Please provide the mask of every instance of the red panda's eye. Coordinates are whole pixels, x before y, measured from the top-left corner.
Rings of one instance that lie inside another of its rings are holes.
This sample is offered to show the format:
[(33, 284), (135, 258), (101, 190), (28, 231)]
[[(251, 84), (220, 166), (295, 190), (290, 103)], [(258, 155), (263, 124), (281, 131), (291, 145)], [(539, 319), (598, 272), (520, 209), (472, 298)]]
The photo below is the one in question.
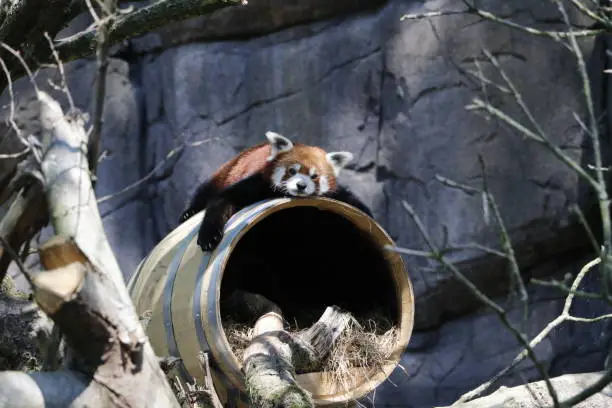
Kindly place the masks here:
[(319, 177), (318, 176), (317, 174), (313, 174), (312, 176), (311, 174), (311, 179), (314, 180), (315, 180)]
[(289, 174), (291, 175), (295, 175), (297, 172), (298, 171), (294, 168), (290, 168), (289, 170)]

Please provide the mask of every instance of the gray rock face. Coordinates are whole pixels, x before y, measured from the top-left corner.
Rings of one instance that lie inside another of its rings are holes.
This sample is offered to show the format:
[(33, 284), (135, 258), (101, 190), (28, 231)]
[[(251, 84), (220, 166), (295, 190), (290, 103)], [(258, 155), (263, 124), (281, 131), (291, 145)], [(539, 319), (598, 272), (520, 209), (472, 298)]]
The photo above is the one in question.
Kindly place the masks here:
[[(403, 369), (399, 369), (371, 395), (363, 402), (369, 406), (379, 408), (400, 406), (414, 408), (450, 405), (463, 394), (477, 387), (508, 366), (523, 348), (497, 315), (484, 308), (472, 315), (456, 319), (435, 330), (414, 333), (407, 351), (401, 362)], [(539, 364), (546, 369), (551, 378), (568, 373), (602, 370), (612, 337), (609, 321), (590, 324), (568, 322), (561, 325), (534, 348)], [(561, 313), (565, 298), (558, 290), (531, 284), (528, 288), (529, 304), (529, 317), (525, 326), (528, 337), (533, 338)], [(525, 359), (499, 383), (494, 385), (488, 392), (497, 390), (501, 385), (518, 386), (541, 378), (537, 369), (529, 359)], [(571, 315), (590, 318), (604, 314), (608, 307), (602, 302), (576, 298), (571, 309)], [(499, 298), (494, 300), (507, 310), (510, 322), (520, 327), (523, 314), (522, 303)], [(580, 290), (595, 291), (599, 288), (597, 272), (593, 271), (584, 280)], [(587, 260), (581, 260), (559, 269), (556, 279), (561, 279), (566, 272), (575, 275)], [(563, 398), (572, 397), (579, 387), (560, 388)], [(492, 400), (483, 399), (482, 404), (467, 405), (466, 407), (504, 407), (513, 405), (498, 405), (488, 404)], [(521, 392), (514, 397), (522, 399)], [(533, 405), (515, 405), (528, 408)]]
[[(294, 140), (319, 145), (330, 150), (351, 150), (357, 159), (340, 177), (372, 207), (376, 217), (401, 247), (425, 249), (423, 240), (402, 205), (403, 200), (412, 205), (435, 243), (498, 245), (498, 227), (484, 222), (481, 198), (442, 186), (434, 177), (438, 174), (478, 188), (483, 182), (478, 155), (485, 159), (488, 185), (496, 198), (523, 267), (531, 276), (547, 276), (564, 268), (575, 274), (585, 242), (569, 208), (586, 200), (579, 178), (541, 146), (524, 140), (509, 128), (464, 110), (481, 85), (469, 73), (477, 59), (488, 78), (501, 80), (479, 51), (485, 47), (495, 55), (552, 141), (579, 163), (589, 160), (573, 112), (582, 113), (581, 85), (570, 52), (548, 40), (538, 39), (463, 14), (425, 21), (400, 21), (401, 15), (441, 8), (456, 9), (463, 3), (449, 0), (419, 2), (397, 0), (371, 11), (380, 1), (353, 1), (314, 3), (297, 13), (294, 5), (265, 15), (269, 26), (254, 18), (242, 31), (229, 23), (242, 22), (247, 14), (222, 10), (217, 16), (193, 19), (131, 41), (110, 64), (102, 141), (107, 154), (100, 164), (97, 191), (107, 234), (127, 279), (141, 259), (175, 224), (190, 195), (219, 165), (245, 147), (264, 140), (264, 132), (272, 129)], [(521, 349), (495, 317), (484, 310), (460, 318), (480, 305), (448, 272), (425, 260), (405, 257), (417, 298), (416, 331), (399, 371), (377, 391), (374, 406), (430, 407), (449, 403), (508, 364)], [(565, 325), (539, 346), (536, 352), (552, 375), (601, 369), (610, 338), (608, 325)], [(508, 292), (509, 280), (505, 262), (473, 249), (448, 255), (470, 279), (492, 296)], [(539, 288), (530, 288), (529, 334), (534, 335), (562, 309), (560, 294)], [(521, 21), (536, 24), (558, 17), (550, 3), (489, 1), (490, 8)], [(67, 65), (76, 105), (89, 111), (96, 64), (83, 60)], [(491, 92), (495, 106), (524, 122), (524, 116), (508, 96)], [(524, 363), (504, 384), (511, 385), (539, 377), (532, 364)], [(576, 314), (595, 315), (603, 306), (583, 301)], [(310, 23), (304, 22), (364, 8), (361, 12)], [(223, 37), (223, 42), (194, 43)], [(257, 38), (244, 36), (277, 30)], [(593, 44), (582, 42), (586, 54)]]
[[(424, 248), (420, 235), (401, 204), (404, 199), (414, 207), (435, 243), (442, 245), (445, 229), (451, 245), (484, 244), (497, 247), (498, 225), (483, 223), (482, 199), (444, 186), (434, 178), (438, 174), (479, 188), (483, 184), (477, 155), (483, 155), (491, 191), (495, 196), (525, 268), (530, 268), (559, 253), (577, 248), (582, 242), (574, 239), (576, 222), (570, 222), (569, 206), (579, 201), (579, 178), (541, 146), (528, 142), (495, 121), (488, 121), (464, 109), (480, 85), (468, 73), (477, 58), (487, 76), (496, 80), (495, 70), (484, 61), (480, 50), (485, 47), (497, 56), (550, 138), (578, 162), (582, 159), (582, 135), (571, 114), (581, 109), (580, 84), (569, 52), (545, 40), (535, 39), (504, 28), (461, 16), (425, 21), (399, 21), (402, 14), (426, 10), (420, 4), (390, 1), (381, 11), (290, 28), (248, 40), (178, 46), (143, 60), (142, 79), (147, 124), (146, 148), (157, 160), (182, 140), (212, 140), (184, 152), (170, 177), (153, 190), (152, 212), (160, 237), (172, 226), (190, 194), (212, 171), (242, 148), (261, 141), (266, 130), (273, 129), (293, 139), (334, 150), (345, 149), (356, 153), (355, 164), (341, 176), (373, 207), (376, 217), (402, 247)], [(478, 304), (449, 274), (419, 260), (407, 258), (418, 301), (417, 328), (435, 327), (442, 317), (464, 313)], [(506, 291), (504, 264), (478, 251), (461, 251), (449, 257), (460, 264), (467, 275), (493, 294)], [(497, 107), (520, 119), (519, 110), (507, 96), (492, 94)], [(164, 44), (165, 32), (138, 39), (138, 51), (146, 52), (148, 44)], [(536, 20), (554, 15), (552, 6), (533, 9)], [(427, 7), (454, 7), (454, 1), (427, 2)], [(497, 11), (508, 11), (505, 5)]]

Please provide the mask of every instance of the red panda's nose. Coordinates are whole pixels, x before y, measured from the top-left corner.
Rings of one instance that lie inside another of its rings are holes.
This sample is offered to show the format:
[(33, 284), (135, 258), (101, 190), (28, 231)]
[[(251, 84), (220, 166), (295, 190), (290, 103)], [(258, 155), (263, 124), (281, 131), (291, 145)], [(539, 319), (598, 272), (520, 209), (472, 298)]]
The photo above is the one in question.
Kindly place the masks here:
[(298, 190), (302, 191), (303, 190), (307, 187), (306, 183), (302, 181), (298, 181), (296, 184), (296, 185), (298, 189)]

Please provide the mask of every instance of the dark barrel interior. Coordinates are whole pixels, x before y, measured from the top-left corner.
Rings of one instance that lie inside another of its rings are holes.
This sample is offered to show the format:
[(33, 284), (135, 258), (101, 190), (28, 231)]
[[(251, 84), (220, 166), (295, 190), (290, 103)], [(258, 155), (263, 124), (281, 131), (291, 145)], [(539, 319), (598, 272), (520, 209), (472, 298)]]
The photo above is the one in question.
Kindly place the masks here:
[[(382, 249), (365, 233), (341, 215), (314, 207), (293, 207), (275, 212), (252, 227), (237, 244), (231, 255), (223, 275), (221, 287), (221, 300), (236, 289), (265, 296), (280, 307), (286, 320), (302, 328), (308, 327), (319, 318), (327, 306), (336, 305), (350, 312), (359, 320), (383, 318), (393, 325), (399, 323), (397, 294), (390, 267), (385, 261)], [(224, 320), (231, 311), (224, 310), (222, 302), (221, 315)]]

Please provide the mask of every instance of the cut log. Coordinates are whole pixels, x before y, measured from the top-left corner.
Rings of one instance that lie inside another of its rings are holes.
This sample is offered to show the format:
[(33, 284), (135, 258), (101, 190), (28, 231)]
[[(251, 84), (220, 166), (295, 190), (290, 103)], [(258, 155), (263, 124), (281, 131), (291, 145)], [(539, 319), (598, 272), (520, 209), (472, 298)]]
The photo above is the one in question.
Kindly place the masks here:
[(39, 249), (42, 264), (51, 269), (35, 274), (26, 271), (32, 281), (36, 301), (53, 320), (63, 334), (70, 349), (70, 368), (54, 372), (27, 373), (9, 371), (0, 373), (0, 407), (13, 406), (17, 400), (21, 407), (63, 406), (72, 408), (106, 406), (178, 407), (178, 403), (163, 373), (140, 324), (125, 286), (121, 272), (105, 235), (88, 172), (85, 147), (87, 138), (82, 119), (78, 115), (66, 117), (57, 102), (41, 91), (38, 95), (38, 116), (31, 120), (38, 120), (41, 126), (44, 153), (41, 167), (46, 185), (44, 190), (56, 237)]
[(321, 364), (322, 358), (328, 354), (336, 340), (346, 327), (350, 319), (350, 315), (335, 307), (328, 307), (318, 322), (300, 335), (294, 336), (283, 330), (283, 320), (281, 314), (270, 312), (260, 317), (254, 327), (254, 336), (244, 354), (243, 369), (245, 373), (245, 384), (252, 408), (271, 408), (286, 407), (299, 408), (314, 407), (312, 396), (296, 383), (296, 372), (314, 372)]

